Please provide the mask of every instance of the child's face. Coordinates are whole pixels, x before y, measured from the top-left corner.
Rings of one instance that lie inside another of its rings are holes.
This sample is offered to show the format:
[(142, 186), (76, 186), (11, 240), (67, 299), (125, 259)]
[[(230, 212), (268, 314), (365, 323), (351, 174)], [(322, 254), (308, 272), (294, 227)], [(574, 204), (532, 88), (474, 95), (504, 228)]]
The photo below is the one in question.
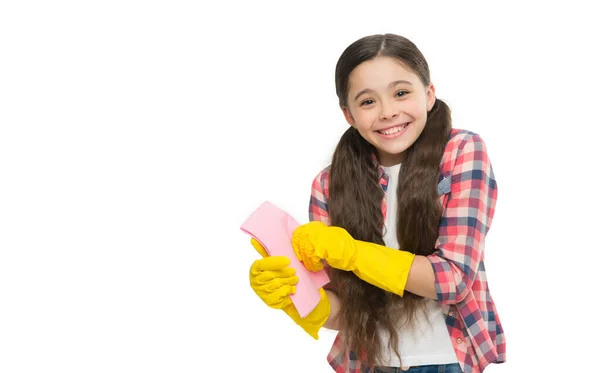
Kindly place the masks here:
[(349, 80), (348, 106), (343, 109), (347, 122), (358, 130), (361, 135), (378, 150), (380, 160), (383, 166), (387, 166), (397, 164), (403, 160), (403, 152), (413, 144), (422, 132), (427, 119), (427, 113), (432, 107), (435, 101), (434, 85), (424, 86), (417, 75), (404, 67), (398, 60), (388, 57), (378, 57), (372, 60), (364, 62), (355, 68), (350, 75)]

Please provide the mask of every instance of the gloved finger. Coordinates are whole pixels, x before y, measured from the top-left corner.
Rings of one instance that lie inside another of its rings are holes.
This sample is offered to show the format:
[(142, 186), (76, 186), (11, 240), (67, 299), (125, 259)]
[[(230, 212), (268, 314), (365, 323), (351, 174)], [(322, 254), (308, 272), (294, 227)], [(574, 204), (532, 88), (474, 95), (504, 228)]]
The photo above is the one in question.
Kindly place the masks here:
[(272, 270), (275, 271), (287, 268), (287, 262), (285, 257), (267, 257), (261, 259), (255, 260), (252, 264), (250, 268), (250, 272), (253, 277), (264, 271)]
[(251, 243), (252, 245), (259, 254), (263, 257), (267, 257), (269, 256), (265, 249), (256, 239), (252, 238), (251, 239)]
[(289, 267), (279, 271), (261, 271), (256, 273), (252, 273), (251, 276), (250, 275), (252, 284), (257, 285), (265, 284), (267, 283), (276, 281), (280, 283), (291, 284), (297, 283), (298, 279), (293, 268)]
[(315, 272), (320, 270), (323, 269), (323, 263), (321, 258), (314, 256), (309, 256), (302, 253), (304, 266), (310, 271), (311, 271)]
[(314, 272), (321, 270), (323, 267), (322, 259), (319, 256), (315, 255), (315, 251), (312, 245), (302, 240), (298, 240), (300, 241), (293, 242), (293, 247), (296, 254), (300, 262), (302, 262), (307, 269)]
[(262, 300), (270, 307), (276, 309), (282, 309), (286, 307), (293, 302), (291, 300), (288, 295), (288, 297), (282, 299), (277, 301), (276, 303), (267, 303), (269, 302)]
[(298, 278), (295, 276), (285, 278), (279, 278), (271, 279), (261, 282), (259, 282), (263, 280), (259, 278), (256, 279), (256, 287), (268, 292), (275, 292), (280, 288), (286, 286), (295, 286), (298, 282)]
[(253, 267), (256, 271), (275, 271), (283, 269), (289, 267), (290, 263), (291, 263), (290, 259), (284, 256), (272, 256), (270, 257), (266, 257), (258, 260), (254, 262)]
[(256, 294), (266, 302), (272, 304), (296, 292), (296, 286), (282, 283), (277, 285), (271, 283), (263, 285), (254, 288)]
[[(261, 285), (257, 287), (257, 291), (261, 292), (265, 296), (272, 294), (278, 294), (283, 290), (281, 289), (286, 289), (292, 293), (295, 293), (296, 289), (295, 284), (289, 284), (289, 282), (269, 282), (269, 283)], [(285, 293), (289, 295), (291, 293), (287, 292)]]
[(292, 247), (297, 258), (300, 262), (304, 262), (304, 254), (303, 256), (304, 248), (298, 236), (295, 236), (292, 240)]
[[(292, 247), (299, 261), (303, 263), (305, 267), (311, 271), (317, 271), (323, 268), (321, 258), (317, 253), (313, 244), (310, 236), (308, 232), (311, 226), (307, 225), (297, 228), (292, 237)], [(314, 222), (315, 224), (320, 222)], [(314, 226), (320, 226), (319, 224)]]
[(290, 294), (292, 294), (296, 292), (295, 286), (286, 285), (277, 290), (277, 291), (266, 294), (263, 299), (268, 305), (272, 306), (284, 303), (288, 299)]

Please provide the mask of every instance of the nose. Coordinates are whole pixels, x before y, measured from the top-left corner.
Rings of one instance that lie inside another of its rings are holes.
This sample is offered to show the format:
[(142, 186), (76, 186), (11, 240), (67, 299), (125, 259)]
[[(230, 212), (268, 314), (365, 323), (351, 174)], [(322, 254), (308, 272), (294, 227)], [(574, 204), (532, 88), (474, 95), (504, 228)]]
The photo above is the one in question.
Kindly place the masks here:
[(382, 101), (380, 115), (380, 120), (389, 120), (394, 118), (398, 116), (398, 111), (397, 107), (393, 103), (384, 101)]

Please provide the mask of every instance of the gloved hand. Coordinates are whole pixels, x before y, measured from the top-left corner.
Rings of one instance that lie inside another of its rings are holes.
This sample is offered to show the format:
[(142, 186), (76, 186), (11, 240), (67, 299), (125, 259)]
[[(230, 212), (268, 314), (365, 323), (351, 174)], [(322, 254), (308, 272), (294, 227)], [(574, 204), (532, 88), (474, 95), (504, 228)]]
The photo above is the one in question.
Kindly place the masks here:
[(342, 270), (354, 272), (358, 277), (369, 283), (387, 291), (403, 296), (410, 269), (414, 260), (415, 254), (364, 241), (356, 240), (344, 229), (340, 227), (330, 226), (318, 221), (313, 221), (297, 227), (292, 236), (292, 245), (299, 260), (304, 263), (305, 267), (313, 272), (323, 269), (323, 259), (332, 267)]
[(252, 265), (250, 271), (250, 285), (255, 292), (269, 307), (282, 310), (297, 324), (315, 339), (319, 339), (318, 332), (328, 319), (330, 312), (330, 303), (324, 288), (319, 290), (321, 299), (313, 311), (303, 318), (299, 314), (291, 300), (290, 295), (295, 293), (295, 285), (299, 279), (295, 276), (295, 268), (289, 267), (290, 259), (284, 256), (275, 256), (269, 257), (265, 249), (259, 242), (252, 238), (251, 243), (256, 250), (260, 253), (263, 258), (255, 261)]
[(284, 256), (275, 256), (269, 257), (260, 243), (252, 239), (252, 244), (255, 248), (264, 257), (254, 262), (250, 269), (250, 285), (255, 292), (263, 301), (267, 306), (277, 309), (281, 309), (293, 303), (288, 295), (295, 293), (296, 289), (294, 285), (298, 282), (298, 278), (295, 274), (295, 268), (289, 267), (290, 259)]

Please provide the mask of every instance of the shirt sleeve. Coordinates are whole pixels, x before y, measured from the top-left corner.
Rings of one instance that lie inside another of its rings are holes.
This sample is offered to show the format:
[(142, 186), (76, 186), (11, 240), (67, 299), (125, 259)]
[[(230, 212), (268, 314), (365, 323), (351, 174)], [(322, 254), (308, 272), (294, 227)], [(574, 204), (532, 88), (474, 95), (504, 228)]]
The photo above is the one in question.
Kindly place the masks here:
[(463, 146), (458, 151), (458, 155), (452, 171), (452, 181), (445, 211), (440, 223), (439, 234), (436, 244), (436, 251), (428, 257), (433, 267), (435, 276), (437, 297), (441, 304), (454, 304), (462, 301), (469, 293), (476, 277), (483, 258), (486, 234), (490, 228), (495, 210), (497, 195), (497, 186), (485, 144), (479, 135), (474, 134), (468, 138), (463, 140)]
[[(309, 221), (320, 221), (330, 226), (330, 221), (328, 213), (329, 183), (329, 171), (327, 167), (319, 173), (314, 179), (312, 183), (309, 207)], [(323, 261), (324, 269), (327, 274), (331, 277), (331, 268), (324, 259)], [(324, 289), (337, 293), (331, 282), (324, 286)]]
[(328, 199), (329, 195), (328, 191), (329, 187), (329, 175), (328, 168), (320, 172), (314, 179), (312, 183), (309, 207), (309, 221), (320, 221), (330, 226), (330, 221), (328, 213)]

